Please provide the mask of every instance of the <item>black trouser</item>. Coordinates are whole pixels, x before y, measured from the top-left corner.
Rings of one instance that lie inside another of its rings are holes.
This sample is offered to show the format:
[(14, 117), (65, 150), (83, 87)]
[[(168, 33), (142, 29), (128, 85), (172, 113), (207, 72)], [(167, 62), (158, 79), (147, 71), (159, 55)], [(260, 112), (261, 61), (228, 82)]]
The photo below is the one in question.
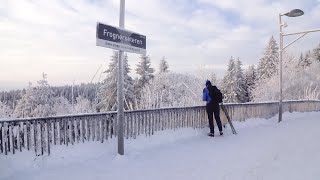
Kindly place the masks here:
[(219, 104), (215, 103), (209, 103), (206, 105), (206, 109), (208, 116), (210, 131), (210, 133), (214, 133), (214, 129), (213, 116), (214, 115), (216, 122), (218, 126), (220, 133), (222, 130), (222, 126), (220, 118), (220, 113)]

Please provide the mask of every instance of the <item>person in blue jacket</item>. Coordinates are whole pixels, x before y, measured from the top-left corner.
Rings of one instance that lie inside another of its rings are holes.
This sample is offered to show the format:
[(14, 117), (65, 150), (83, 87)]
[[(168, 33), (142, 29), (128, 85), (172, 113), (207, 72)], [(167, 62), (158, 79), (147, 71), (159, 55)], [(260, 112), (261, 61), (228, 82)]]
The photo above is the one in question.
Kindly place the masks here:
[(211, 97), (210, 94), (215, 94), (209, 92), (214, 92), (217, 88), (216, 86), (212, 86), (211, 82), (208, 79), (206, 82), (206, 86), (203, 90), (203, 101), (206, 101), (206, 109), (208, 116), (210, 130), (210, 134), (209, 132), (208, 135), (213, 137), (214, 135), (214, 130), (213, 115), (214, 115), (216, 122), (218, 126), (220, 135), (223, 135), (222, 126), (220, 118), (220, 113), (219, 102), (215, 101), (215, 97)]

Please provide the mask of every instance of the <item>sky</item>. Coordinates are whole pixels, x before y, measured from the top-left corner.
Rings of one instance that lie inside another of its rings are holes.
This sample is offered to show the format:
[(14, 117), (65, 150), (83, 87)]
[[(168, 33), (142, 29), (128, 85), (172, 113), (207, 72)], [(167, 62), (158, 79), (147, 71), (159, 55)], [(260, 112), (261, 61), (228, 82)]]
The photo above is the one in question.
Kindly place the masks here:
[[(151, 59), (151, 66), (157, 70), (161, 58), (165, 57), (172, 71), (190, 74), (204, 70), (215, 72), (218, 76), (222, 76), (227, 67), (227, 63), (231, 56), (240, 58), (245, 67), (252, 64), (257, 64), (260, 59), (270, 37), (274, 36), (277, 41), (279, 32), (279, 13), (285, 13), (296, 8), (304, 10), (304, 16), (294, 18), (282, 17), (288, 25), (283, 32), (293, 32), (320, 28), (320, 0), (283, 0), (279, 1), (271, 0), (226, 0), (222, 1), (214, 0), (127, 0), (125, 6), (125, 29), (147, 36), (147, 54)], [(96, 46), (96, 23), (100, 22), (114, 26), (119, 26), (119, 12), (120, 0), (0, 0), (0, 90), (7, 90), (27, 87), (29, 81), (35, 84), (37, 80), (41, 79), (43, 72), (47, 74), (50, 85), (57, 85), (76, 84), (102, 81), (101, 72), (107, 69), (112, 53), (111, 49)], [(313, 48), (320, 43), (320, 32), (309, 34), (288, 48), (287, 51), (296, 54)], [(136, 54), (128, 53), (129, 61), (133, 75), (140, 56)], [(289, 43), (294, 37), (285, 38), (285, 43)]]

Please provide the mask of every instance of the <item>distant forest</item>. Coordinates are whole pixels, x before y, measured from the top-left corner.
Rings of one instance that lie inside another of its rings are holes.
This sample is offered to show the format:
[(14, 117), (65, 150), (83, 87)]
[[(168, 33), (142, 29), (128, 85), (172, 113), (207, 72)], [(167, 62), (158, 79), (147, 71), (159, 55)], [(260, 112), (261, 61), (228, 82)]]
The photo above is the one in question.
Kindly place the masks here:
[[(72, 85), (58, 86), (51, 86), (52, 91), (53, 90), (55, 98), (56, 97), (62, 97), (66, 98), (69, 102), (71, 105), (72, 101), (72, 97), (74, 98), (73, 101), (75, 102), (76, 97), (80, 96), (84, 98), (89, 100), (92, 104), (95, 103), (97, 93), (99, 90), (100, 83), (81, 83), (83, 84), (73, 86), (73, 97), (72, 94)], [(21, 90), (17, 90), (5, 91), (0, 92), (0, 101), (8, 106), (12, 109), (14, 109), (18, 102), (21, 98), (21, 93), (23, 93), (27, 90), (25, 89)]]

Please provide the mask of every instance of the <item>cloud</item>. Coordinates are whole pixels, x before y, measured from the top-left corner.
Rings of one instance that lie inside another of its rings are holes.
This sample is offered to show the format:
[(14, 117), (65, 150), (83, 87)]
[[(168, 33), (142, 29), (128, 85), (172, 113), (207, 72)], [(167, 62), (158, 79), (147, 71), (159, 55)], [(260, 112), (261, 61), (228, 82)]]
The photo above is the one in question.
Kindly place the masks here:
[[(129, 30), (143, 34), (147, 36), (147, 51), (151, 58), (152, 66), (157, 68), (160, 60), (164, 55), (167, 59), (171, 70), (190, 73), (200, 66), (205, 65), (222, 74), (221, 68), (226, 67), (230, 56), (240, 57), (244, 64), (257, 64), (261, 54), (271, 35), (278, 39), (278, 14), (299, 6), (306, 10), (305, 16), (293, 19), (285, 18), (289, 26), (284, 31), (295, 31), (299, 29), (319, 28), (320, 6), (318, 1), (293, 1), (289, 0), (273, 1), (259, 0), (255, 1), (247, 0), (240, 1), (234, 0), (215, 1), (207, 0), (126, 0), (126, 6), (125, 27)], [(117, 26), (119, 14), (119, 0), (100, 0), (96, 1), (82, 0), (42, 0), (36, 1), (20, 0), (0, 2), (0, 47), (1, 51), (0, 82), (7, 82), (10, 76), (10, 84), (1, 83), (2, 87), (14, 84), (24, 87), (29, 80), (34, 82), (40, 78), (42, 72), (47, 72), (50, 84), (70, 84), (74, 79), (77, 83), (90, 81), (101, 64), (108, 65), (112, 50), (95, 46), (95, 30), (97, 21)], [(302, 39), (289, 49), (295, 51), (301, 51), (315, 46), (320, 36), (315, 33)], [(129, 54), (129, 63), (134, 70), (139, 59), (139, 55)]]

